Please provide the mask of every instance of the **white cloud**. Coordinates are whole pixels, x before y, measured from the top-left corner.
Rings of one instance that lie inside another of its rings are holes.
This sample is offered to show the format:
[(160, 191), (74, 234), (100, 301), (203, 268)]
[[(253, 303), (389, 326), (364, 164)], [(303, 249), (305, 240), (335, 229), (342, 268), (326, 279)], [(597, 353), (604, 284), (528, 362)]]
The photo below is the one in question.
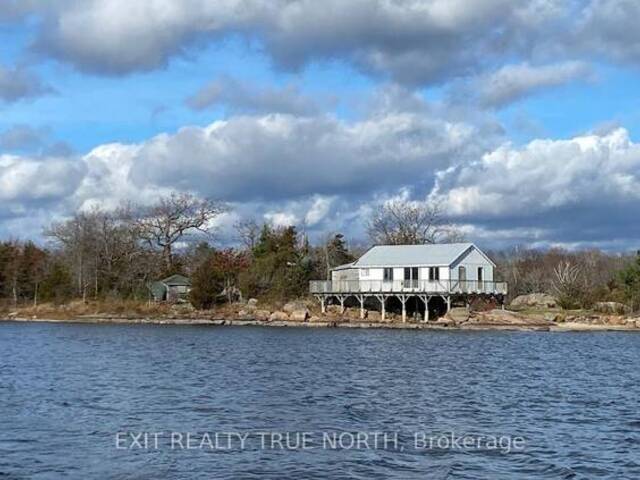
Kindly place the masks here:
[(593, 75), (589, 65), (584, 62), (574, 61), (570, 61), (540, 66), (533, 66), (527, 63), (505, 66), (493, 73), (484, 75), (472, 81), (469, 87), (471, 96), (476, 97), (481, 105), (489, 107), (500, 107), (536, 92), (565, 84), (577, 80), (591, 80)]
[(205, 128), (187, 127), (172, 135), (159, 135), (140, 145), (130, 169), (129, 180), (137, 185), (151, 185), (195, 190), (203, 194), (230, 200), (293, 198), (315, 194), (328, 195), (337, 193), (366, 194), (408, 181), (431, 183), (433, 170), (451, 161), (452, 156), (461, 159), (478, 154), (477, 130), (469, 125), (444, 121), (413, 113), (394, 113), (355, 122), (347, 122), (331, 117), (302, 118), (289, 115), (270, 115), (255, 117), (237, 117), (213, 123)]
[(485, 0), (479, 3), (460, 0), (411, 0), (399, 2), (392, 0), (328, 0), (321, 2), (313, 0), (152, 0), (140, 2), (125, 0), (86, 0), (79, 2), (53, 2), (54, 7), (43, 11), (47, 19), (38, 44), (40, 50), (71, 63), (84, 70), (108, 74), (122, 74), (164, 67), (171, 58), (205, 42), (217, 41), (231, 34), (240, 35), (259, 42), (275, 64), (286, 69), (295, 69), (312, 61), (337, 58), (345, 60), (365, 72), (388, 77), (405, 84), (423, 84), (436, 82), (482, 69), (498, 58), (526, 53), (531, 46), (546, 41), (549, 24), (570, 14), (561, 0), (535, 0), (535, 9), (528, 0)]
[(172, 190), (188, 191), (238, 204), (254, 203), (258, 212), (275, 214), (273, 221), (303, 220), (317, 228), (324, 224), (337, 196), (361, 199), (408, 184), (422, 184), (425, 191), (433, 181), (433, 172), (454, 160), (460, 162), (474, 158), (483, 150), (476, 138), (486, 139), (475, 127), (462, 123), (436, 119), (419, 112), (379, 112), (368, 119), (349, 122), (329, 116), (299, 117), (288, 115), (238, 116), (215, 122), (205, 127), (186, 127), (173, 134), (162, 134), (138, 144), (108, 144), (99, 146), (78, 159), (48, 160), (14, 156), (5, 156), (2, 178), (3, 194), (14, 199), (48, 198), (51, 211), (56, 214), (75, 208), (87, 209), (96, 206), (115, 208), (124, 201), (149, 202)]
[[(535, 140), (521, 148), (506, 144), (484, 155), (481, 160), (460, 168), (450, 169), (439, 174), (434, 195), (443, 198), (453, 214), (467, 218), (478, 214), (484, 218), (512, 215), (524, 218), (568, 207), (616, 209), (621, 205), (636, 205), (640, 200), (640, 145), (632, 142), (626, 130), (621, 128), (604, 135), (585, 135), (566, 140)], [(605, 220), (594, 216), (593, 221)]]
[(293, 213), (289, 212), (266, 212), (263, 216), (267, 223), (273, 224), (274, 226), (283, 227), (294, 226), (298, 224), (299, 220)]
[(278, 225), (305, 224), (313, 231), (341, 230), (348, 234), (363, 235), (363, 224), (372, 203), (391, 198), (418, 201), (428, 194), (435, 176), (436, 186), (431, 195), (445, 202), (455, 221), (465, 227), (469, 237), (485, 241), (538, 243), (546, 241), (573, 245), (577, 242), (624, 245), (640, 234), (634, 215), (640, 206), (640, 145), (630, 140), (628, 132), (620, 128), (563, 140), (535, 140), (519, 148), (511, 144), (493, 145), (473, 126), (431, 119), (426, 113), (381, 112), (363, 121), (347, 122), (329, 117), (300, 118), (289, 115), (235, 117), (203, 127), (187, 127), (173, 134), (162, 134), (139, 144), (105, 144), (78, 158), (33, 158), (10, 155), (0, 156), (0, 212), (5, 232), (11, 218), (26, 217), (50, 221), (77, 208), (116, 207), (123, 201), (150, 202), (176, 188), (230, 201), (238, 212), (224, 220), (227, 230), (237, 216), (263, 218)]
[(320, 110), (317, 101), (303, 94), (297, 86), (292, 84), (281, 87), (261, 87), (247, 82), (243, 82), (229, 77), (222, 77), (202, 87), (202, 88), (186, 100), (187, 105), (196, 110), (202, 110), (210, 107), (223, 106), (228, 112), (259, 113), (286, 113), (305, 116), (315, 114)]
[(74, 159), (60, 159), (54, 158), (32, 159), (9, 155), (1, 155), (0, 160), (0, 199), (4, 201), (31, 201), (51, 199), (61, 199), (73, 193), (83, 178), (86, 168), (83, 163)]
[(635, 0), (591, 0), (577, 17), (574, 39), (576, 49), (587, 55), (597, 55), (601, 58), (612, 59), (619, 62), (628, 63), (636, 66), (640, 64), (640, 32), (637, 22), (640, 17), (640, 3)]

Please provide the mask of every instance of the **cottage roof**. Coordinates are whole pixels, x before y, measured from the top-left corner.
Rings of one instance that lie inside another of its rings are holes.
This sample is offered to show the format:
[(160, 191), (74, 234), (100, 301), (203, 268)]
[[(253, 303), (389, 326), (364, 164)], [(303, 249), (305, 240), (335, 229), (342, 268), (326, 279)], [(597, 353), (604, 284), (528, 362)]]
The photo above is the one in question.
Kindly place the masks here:
[[(375, 246), (370, 249), (352, 265), (361, 268), (374, 267), (395, 266), (399, 267), (406, 266), (417, 266), (426, 265), (449, 266), (470, 249), (475, 247), (486, 259), (486, 257), (473, 243), (450, 243), (446, 244), (408, 245), (383, 245)], [(492, 263), (487, 257), (488, 263)]]
[(331, 269), (333, 270), (343, 270), (353, 268), (355, 262), (350, 262), (352, 263), (342, 264)]

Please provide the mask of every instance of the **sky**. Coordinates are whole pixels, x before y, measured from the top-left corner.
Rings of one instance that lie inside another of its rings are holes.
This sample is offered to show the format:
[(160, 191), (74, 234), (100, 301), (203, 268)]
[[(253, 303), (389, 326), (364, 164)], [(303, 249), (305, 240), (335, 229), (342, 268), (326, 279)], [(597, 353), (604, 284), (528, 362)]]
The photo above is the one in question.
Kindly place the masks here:
[(149, 203), (170, 192), (183, 191), (228, 202), (232, 209), (217, 221), (224, 242), (233, 239), (233, 224), (247, 218), (304, 228), (312, 238), (322, 238), (329, 232), (342, 232), (353, 241), (366, 241), (366, 219), (377, 205), (396, 200), (440, 203), (467, 239), (488, 248), (529, 247), (600, 248), (616, 252), (640, 249), (640, 29), (640, 2), (633, 0), (253, 0), (0, 0), (0, 239), (41, 239), (43, 227), (86, 208), (114, 208), (125, 202)]

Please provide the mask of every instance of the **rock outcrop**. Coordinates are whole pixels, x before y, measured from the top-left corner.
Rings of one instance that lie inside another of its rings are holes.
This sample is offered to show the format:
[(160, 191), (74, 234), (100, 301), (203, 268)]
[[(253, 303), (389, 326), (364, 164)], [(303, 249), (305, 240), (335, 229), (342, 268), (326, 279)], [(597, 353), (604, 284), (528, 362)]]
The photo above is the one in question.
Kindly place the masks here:
[(272, 313), (269, 317), (269, 321), (288, 321), (289, 319), (289, 315), (285, 312), (281, 311), (277, 311)]
[(623, 315), (629, 314), (633, 311), (629, 306), (616, 302), (598, 302), (594, 305), (593, 310), (600, 313), (612, 314)]
[(544, 293), (531, 293), (533, 294), (521, 295), (512, 300), (511, 305), (513, 307), (527, 307), (550, 308), (555, 308), (558, 306), (558, 302), (556, 298), (551, 295)]
[(265, 321), (269, 320), (271, 313), (269, 310), (255, 310), (253, 314), (255, 319), (261, 321)]
[(282, 311), (288, 313), (286, 314), (290, 314), (296, 311), (305, 310), (307, 310), (307, 306), (304, 302), (300, 301), (292, 301), (287, 303), (283, 306)]
[(289, 315), (290, 320), (294, 321), (298, 321), (302, 322), (306, 321), (309, 317), (309, 312), (306, 308), (302, 310), (297, 310), (293, 312)]
[(457, 307), (452, 309), (444, 316), (456, 323), (461, 323), (467, 321), (470, 317), (470, 313), (468, 309), (464, 307)]

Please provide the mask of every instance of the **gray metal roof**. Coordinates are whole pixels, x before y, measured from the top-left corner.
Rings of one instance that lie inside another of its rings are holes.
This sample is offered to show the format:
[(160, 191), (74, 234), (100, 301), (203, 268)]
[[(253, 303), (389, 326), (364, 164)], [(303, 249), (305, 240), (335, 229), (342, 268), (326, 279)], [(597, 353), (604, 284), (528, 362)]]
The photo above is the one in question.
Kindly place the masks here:
[(160, 281), (169, 286), (191, 286), (191, 282), (189, 278), (179, 274), (175, 274)]
[(331, 270), (340, 270), (349, 269), (353, 267), (355, 262), (350, 262), (352, 263), (343, 264), (332, 268)]
[(433, 265), (450, 265), (471, 247), (476, 247), (471, 243), (452, 243), (448, 244), (408, 245), (387, 245), (375, 246), (370, 249), (358, 260), (354, 263), (354, 267), (410, 266)]

